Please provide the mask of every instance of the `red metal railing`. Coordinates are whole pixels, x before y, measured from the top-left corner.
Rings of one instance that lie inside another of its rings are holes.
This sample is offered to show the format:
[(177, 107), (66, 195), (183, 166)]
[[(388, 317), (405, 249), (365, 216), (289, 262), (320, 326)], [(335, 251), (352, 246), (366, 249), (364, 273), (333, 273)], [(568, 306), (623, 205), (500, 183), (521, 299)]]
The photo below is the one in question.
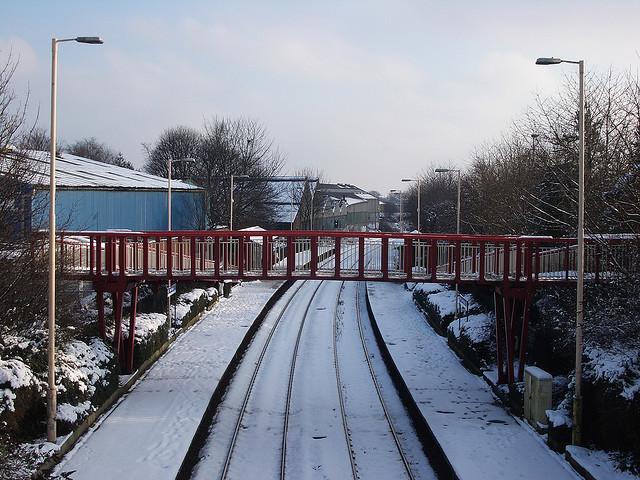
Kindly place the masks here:
[[(307, 278), (404, 281), (431, 281), (447, 283), (556, 282), (570, 282), (576, 280), (576, 240), (569, 238), (372, 233), (360, 233), (336, 231), (299, 231), (235, 232), (181, 231), (177, 232), (64, 232), (60, 234), (61, 268), (65, 274), (82, 278), (107, 280), (125, 277), (136, 280), (191, 279), (213, 280), (232, 279), (274, 279)], [(585, 279), (598, 280), (610, 277), (622, 270), (638, 272), (637, 239), (587, 240), (585, 252)]]

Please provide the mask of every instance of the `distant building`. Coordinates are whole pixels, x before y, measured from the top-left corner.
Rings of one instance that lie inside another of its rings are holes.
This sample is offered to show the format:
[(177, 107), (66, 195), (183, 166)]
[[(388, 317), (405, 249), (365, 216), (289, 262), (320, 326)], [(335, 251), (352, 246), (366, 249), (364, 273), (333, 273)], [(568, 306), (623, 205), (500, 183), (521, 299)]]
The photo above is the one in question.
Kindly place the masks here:
[(313, 198), (318, 184), (318, 178), (314, 178), (294, 176), (281, 176), (279, 177), (270, 177), (268, 181), (273, 192), (272, 200), (266, 203), (273, 207), (275, 215), (274, 222), (267, 227), (276, 230), (307, 230), (312, 228), (315, 222), (312, 215)]
[(377, 197), (362, 189), (353, 185), (340, 183), (334, 184), (325, 183), (317, 186), (315, 203), (316, 207), (316, 228), (320, 230), (340, 230), (357, 231), (378, 230), (380, 203)]
[[(136, 231), (167, 230), (167, 179), (153, 175), (99, 162), (61, 152), (56, 160), (56, 223), (58, 229), (73, 230), (98, 230), (121, 229)], [(49, 180), (49, 153), (32, 151), (28, 153), (29, 185), (24, 185), (22, 197), (15, 203), (21, 211), (18, 231), (30, 231), (48, 228)], [(172, 229), (179, 230), (201, 228), (204, 220), (203, 201), (204, 190), (181, 181), (172, 180)], [(0, 167), (0, 175), (11, 175), (3, 172)]]

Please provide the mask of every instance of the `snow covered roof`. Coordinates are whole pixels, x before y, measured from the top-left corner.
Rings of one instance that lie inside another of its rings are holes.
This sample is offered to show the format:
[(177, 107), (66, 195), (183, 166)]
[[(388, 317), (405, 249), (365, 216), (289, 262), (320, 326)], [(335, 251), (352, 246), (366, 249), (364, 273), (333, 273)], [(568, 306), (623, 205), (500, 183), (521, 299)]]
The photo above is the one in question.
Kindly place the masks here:
[[(58, 188), (103, 189), (167, 190), (167, 179), (162, 177), (113, 165), (100, 162), (66, 153), (59, 153), (56, 159), (56, 184)], [(34, 151), (29, 151), (28, 156), (32, 161), (33, 185), (49, 185), (49, 180), (50, 157), (48, 152)], [(201, 190), (200, 188), (178, 180), (172, 180), (172, 190)]]

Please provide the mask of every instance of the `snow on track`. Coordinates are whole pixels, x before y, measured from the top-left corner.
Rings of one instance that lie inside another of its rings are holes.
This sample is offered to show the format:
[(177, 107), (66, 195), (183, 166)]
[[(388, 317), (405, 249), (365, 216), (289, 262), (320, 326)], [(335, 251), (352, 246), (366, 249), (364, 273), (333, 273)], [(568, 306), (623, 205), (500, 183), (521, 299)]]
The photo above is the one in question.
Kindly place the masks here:
[(279, 478), (281, 469), (280, 447), (283, 433), (283, 418), (292, 356), (296, 338), (308, 307), (320, 285), (318, 281), (300, 282), (289, 290), (295, 297), (295, 301), (282, 303), (281, 308), (268, 314), (244, 356), (221, 404), (209, 432), (209, 438), (201, 452), (201, 459), (194, 469), (192, 478)]
[(370, 328), (368, 314), (364, 300), (364, 284), (346, 281), (341, 296), (341, 305), (337, 319), (337, 350), (347, 414), (347, 421), (358, 470), (359, 478), (432, 479), (437, 478), (422, 450), (421, 444), (387, 371)]
[(346, 441), (340, 408), (333, 357), (333, 321), (337, 298), (342, 282), (330, 281), (323, 284), (320, 294), (315, 300), (309, 313), (298, 353), (297, 365), (294, 377), (288, 436), (288, 449), (286, 459), (286, 476), (291, 479), (314, 478), (347, 479), (353, 476), (349, 458), (349, 447)]
[[(226, 368), (250, 325), (281, 282), (264, 281), (246, 283), (234, 289), (231, 299), (221, 298), (219, 304), (196, 325), (180, 337), (131, 390), (81, 441), (62, 461), (55, 471), (56, 475), (67, 475), (71, 479), (151, 478), (158, 480), (175, 478), (204, 412), (222, 374)], [(274, 309), (290, 294), (288, 291)]]
[(434, 332), (414, 305), (411, 296), (401, 285), (369, 283), (367, 287), (373, 312), (388, 349), (421, 412), (447, 456), (460, 480), (565, 479), (580, 478), (558, 455), (552, 452), (534, 435), (498, 405), (488, 385), (465, 369), (443, 339)]

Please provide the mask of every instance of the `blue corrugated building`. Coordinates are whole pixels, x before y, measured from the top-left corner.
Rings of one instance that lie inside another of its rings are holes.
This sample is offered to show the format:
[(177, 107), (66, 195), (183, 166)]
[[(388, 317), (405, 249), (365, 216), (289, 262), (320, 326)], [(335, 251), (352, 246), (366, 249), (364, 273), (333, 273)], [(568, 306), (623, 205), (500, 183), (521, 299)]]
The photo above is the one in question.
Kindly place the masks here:
[[(138, 231), (167, 230), (167, 179), (149, 174), (99, 162), (61, 152), (56, 158), (56, 220), (58, 229), (71, 230), (97, 230), (124, 229)], [(32, 175), (24, 190), (25, 197), (19, 202), (26, 211), (21, 216), (24, 220), (23, 231), (46, 229), (48, 224), (49, 180), (49, 154), (44, 152), (29, 152), (29, 159)], [(172, 180), (172, 230), (201, 229), (204, 222), (204, 190), (185, 182)]]

